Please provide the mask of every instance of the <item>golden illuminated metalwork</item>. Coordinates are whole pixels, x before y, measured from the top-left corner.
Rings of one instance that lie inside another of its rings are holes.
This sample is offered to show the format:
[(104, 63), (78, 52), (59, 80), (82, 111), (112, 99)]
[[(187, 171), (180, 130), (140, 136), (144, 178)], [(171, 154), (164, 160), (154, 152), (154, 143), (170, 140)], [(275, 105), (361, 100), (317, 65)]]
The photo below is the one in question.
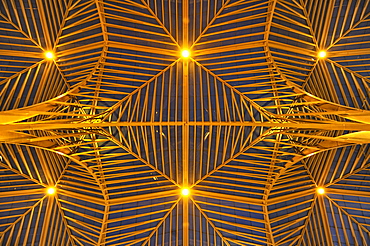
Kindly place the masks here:
[(217, 0), (213, 1), (167, 0), (1, 0), (0, 9), (0, 245), (144, 245), (219, 245), (223, 246), (244, 245), (276, 246), (285, 245), (370, 245), (370, 146), (370, 104), (369, 100), (370, 66), (370, 3), (366, 0)]

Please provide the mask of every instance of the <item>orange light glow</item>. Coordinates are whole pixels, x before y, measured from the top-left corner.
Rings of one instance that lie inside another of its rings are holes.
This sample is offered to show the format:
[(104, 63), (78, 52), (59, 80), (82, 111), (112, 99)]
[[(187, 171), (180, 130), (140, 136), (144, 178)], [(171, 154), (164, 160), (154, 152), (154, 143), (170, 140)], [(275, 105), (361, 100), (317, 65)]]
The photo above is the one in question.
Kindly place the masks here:
[(50, 187), (47, 189), (47, 193), (50, 195), (51, 195), (55, 194), (56, 190), (56, 188), (54, 187)]
[(46, 54), (45, 55), (46, 59), (51, 60), (55, 58), (53, 57), (55, 57), (53, 52), (49, 51), (48, 51), (44, 53)]
[(190, 51), (188, 50), (183, 50), (182, 52), (182, 56), (185, 58), (189, 57), (190, 55)]
[(183, 189), (182, 190), (182, 195), (187, 196), (191, 193), (190, 192), (189, 189), (185, 188)]
[(321, 187), (320, 187), (318, 188), (317, 189), (317, 193), (321, 195), (325, 194), (325, 189)]
[(321, 51), (318, 53), (318, 57), (321, 58), (325, 58), (327, 56), (327, 52), (325, 51)]

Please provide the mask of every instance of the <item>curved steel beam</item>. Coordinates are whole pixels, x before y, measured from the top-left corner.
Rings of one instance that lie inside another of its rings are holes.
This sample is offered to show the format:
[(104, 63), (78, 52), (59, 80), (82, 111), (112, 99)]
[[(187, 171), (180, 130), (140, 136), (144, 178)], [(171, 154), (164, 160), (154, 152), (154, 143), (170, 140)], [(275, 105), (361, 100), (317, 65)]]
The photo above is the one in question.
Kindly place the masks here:
[(294, 92), (297, 93), (304, 94), (302, 98), (308, 102), (314, 102), (317, 107), (326, 111), (330, 111), (330, 113), (332, 113), (339, 112), (336, 114), (347, 119), (367, 124), (370, 124), (370, 111), (366, 110), (357, 109), (352, 107), (345, 106), (335, 103), (328, 101), (313, 95), (302, 89), (296, 84), (292, 82), (286, 81), (287, 86), (292, 86)]
[(58, 106), (58, 102), (65, 102), (69, 100), (72, 96), (68, 94), (79, 92), (80, 88), (79, 87), (75, 87), (69, 91), (52, 99), (33, 105), (16, 109), (4, 111), (0, 111), (0, 124), (8, 124), (25, 120), (33, 117), (53, 109)]

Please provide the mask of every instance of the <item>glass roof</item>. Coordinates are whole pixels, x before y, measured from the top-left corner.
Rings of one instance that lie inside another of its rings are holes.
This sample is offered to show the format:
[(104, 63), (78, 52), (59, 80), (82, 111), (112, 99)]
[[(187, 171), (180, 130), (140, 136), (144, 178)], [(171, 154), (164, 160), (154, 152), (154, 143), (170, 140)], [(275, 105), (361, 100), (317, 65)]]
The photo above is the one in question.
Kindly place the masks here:
[[(236, 246), (273, 246), (370, 245), (370, 2), (366, 0), (129, 0), (1, 0), (0, 9), (0, 245), (51, 245), (85, 246), (152, 245), (180, 246), (199, 245)], [(182, 56), (184, 50), (189, 51), (189, 57)]]

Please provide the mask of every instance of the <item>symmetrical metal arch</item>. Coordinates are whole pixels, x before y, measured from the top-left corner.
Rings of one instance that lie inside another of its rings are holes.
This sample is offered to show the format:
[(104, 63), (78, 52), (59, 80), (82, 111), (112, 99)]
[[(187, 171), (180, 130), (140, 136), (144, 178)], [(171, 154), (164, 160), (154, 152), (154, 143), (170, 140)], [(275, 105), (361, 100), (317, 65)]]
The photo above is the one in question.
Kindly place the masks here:
[[(370, 107), (369, 103), (370, 61), (370, 2), (365, 0), (33, 0), (0, 0), (0, 245), (107, 245), (218, 245), (223, 246), (246, 245), (265, 246), (370, 245)], [(56, 194), (47, 194), (48, 187), (56, 187)], [(189, 50), (190, 57), (182, 57), (182, 50)], [(45, 58), (45, 52), (53, 52), (53, 59)], [(190, 196), (181, 194), (185, 188), (190, 190)], [(317, 192), (319, 187), (325, 190), (324, 195)], [(318, 56), (321, 51), (327, 52), (325, 57)]]

